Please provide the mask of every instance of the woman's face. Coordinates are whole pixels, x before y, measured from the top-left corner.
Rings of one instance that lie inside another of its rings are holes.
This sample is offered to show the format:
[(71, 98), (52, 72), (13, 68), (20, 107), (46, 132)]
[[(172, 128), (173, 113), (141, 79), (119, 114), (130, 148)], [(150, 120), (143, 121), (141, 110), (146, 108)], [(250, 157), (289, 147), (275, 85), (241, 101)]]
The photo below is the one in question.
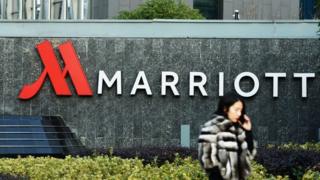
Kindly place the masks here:
[(229, 108), (227, 112), (226, 111), (228, 119), (235, 123), (239, 121), (239, 119), (242, 114), (243, 105), (241, 101), (238, 101), (236, 102), (231, 106)]

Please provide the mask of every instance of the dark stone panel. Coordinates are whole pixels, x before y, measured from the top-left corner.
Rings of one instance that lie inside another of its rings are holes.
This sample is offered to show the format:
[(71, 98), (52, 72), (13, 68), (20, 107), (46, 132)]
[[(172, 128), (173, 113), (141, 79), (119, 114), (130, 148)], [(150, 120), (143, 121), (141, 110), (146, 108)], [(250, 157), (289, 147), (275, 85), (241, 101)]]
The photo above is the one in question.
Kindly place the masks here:
[(276, 138), (275, 140), (279, 142), (289, 142), (290, 132), (288, 131), (292, 130), (288, 127), (282, 126), (278, 126), (276, 133)]
[[(16, 38), (14, 42), (14, 48), (13, 55), (14, 61), (9, 64), (12, 64), (13, 66), (12, 77), (15, 79), (21, 80), (22, 79), (22, 75), (23, 67), (22, 68), (23, 60), (23, 48), (22, 38)], [(9, 67), (11, 68), (10, 65)]]
[(142, 147), (142, 140), (143, 142), (142, 138), (134, 138), (133, 141), (133, 143), (132, 147)]
[(162, 104), (163, 106), (163, 98), (156, 97), (152, 97), (146, 106), (148, 106), (148, 113), (145, 113), (141, 122), (141, 127), (140, 131), (143, 139), (160, 138), (161, 136), (162, 129), (161, 125), (163, 124), (163, 120), (159, 114), (159, 106), (160, 108)]
[(315, 120), (318, 116), (318, 106), (320, 102), (320, 98), (309, 99), (308, 97), (308, 99), (304, 99), (302, 103), (300, 104), (299, 109), (299, 115), (298, 117), (300, 126), (309, 127), (320, 128), (320, 127), (319, 123)]
[(88, 45), (89, 38), (74, 38), (73, 37), (72, 42), (78, 55), (80, 60), (83, 60), (81, 59), (85, 57), (88, 55), (86, 55), (88, 51), (89, 46)]
[(202, 41), (198, 39), (186, 39), (183, 48), (182, 52), (178, 52), (183, 56), (185, 56), (184, 61), (185, 62), (181, 62), (180, 60), (179, 66), (187, 65), (186, 69), (191, 68), (191, 71), (198, 71), (202, 72), (206, 69), (202, 66), (198, 66), (201, 64), (202, 58), (201, 48), (202, 46)]
[(55, 96), (55, 90), (54, 92), (52, 85), (50, 80), (49, 82), (49, 78), (46, 78), (46, 80), (43, 84), (42, 88), (39, 90), (38, 94), (40, 101), (40, 111), (41, 115), (45, 116), (49, 116), (49, 108), (51, 103), (49, 97), (52, 96), (48, 94), (54, 94)]
[(318, 56), (318, 58), (320, 54), (319, 49), (320, 41), (317, 39), (309, 39), (307, 40), (303, 40), (302, 47), (302, 51), (299, 53), (301, 54), (308, 57)]
[[(142, 138), (142, 121), (149, 121), (143, 118), (145, 117), (141, 116), (136, 117), (138, 118), (133, 119), (133, 137), (136, 138)], [(145, 112), (143, 111), (148, 111), (148, 106), (143, 106), (141, 110), (141, 111)], [(140, 111), (137, 109), (135, 110), (133, 111)]]
[(0, 115), (3, 114), (4, 114), (4, 97), (3, 92), (4, 94), (4, 82), (1, 78), (0, 81)]
[(19, 74), (19, 72), (15, 72), (15, 64), (18, 64), (15, 62), (14, 51), (14, 45), (15, 39), (9, 38), (11, 39), (7, 38), (9, 39), (5, 39), (3, 43), (3, 52), (2, 57), (4, 58), (0, 61), (3, 62), (3, 79), (5, 79), (7, 81), (12, 79), (15, 77), (13, 76), (15, 73)]
[[(154, 99), (151, 101), (154, 108), (151, 110), (155, 110), (145, 118), (149, 120), (153, 123), (149, 125), (148, 121), (144, 121), (143, 123), (145, 123), (142, 125), (147, 125), (148, 129), (143, 127), (143, 131), (142, 132), (144, 136), (142, 137), (145, 138), (160, 138), (165, 135), (164, 134), (166, 123), (173, 117), (169, 116), (171, 115), (171, 112), (168, 106), (165, 105), (166, 99), (162, 98), (156, 98), (158, 99)], [(158, 107), (164, 107), (162, 108), (158, 109), (160, 108)]]
[(174, 129), (173, 131), (174, 135), (173, 137), (178, 138), (180, 138), (180, 128), (181, 124), (191, 124), (191, 123), (193, 119), (191, 115), (192, 113), (196, 114), (197, 112), (192, 109), (193, 98), (185, 99), (184, 99), (180, 97), (175, 97), (170, 104), (172, 109), (172, 114), (173, 116), (172, 121)]
[[(179, 147), (181, 145), (180, 138), (178, 139), (173, 138), (175, 139), (168, 139), (168, 145), (166, 146)], [(193, 139), (189, 140), (191, 141), (190, 144), (192, 143)], [(196, 146), (191, 146), (194, 147)]]
[(121, 108), (121, 113), (116, 120), (115, 125), (116, 129), (115, 134), (116, 139), (119, 138), (133, 138), (134, 121), (139, 118), (140, 111), (135, 111), (135, 109), (140, 107), (141, 106), (140, 102), (139, 104), (135, 103), (134, 99), (130, 98), (129, 98), (124, 101), (121, 101), (121, 104), (118, 104), (119, 108)]
[(120, 148), (124, 148), (133, 147), (134, 145), (134, 143), (133, 138), (129, 138), (130, 137), (126, 138), (116, 138), (115, 147)]
[[(46, 96), (48, 98), (46, 98), (48, 105), (47, 111), (50, 116), (57, 116), (61, 115), (61, 106), (59, 101), (59, 97), (58, 99), (57, 96), (54, 92), (52, 89), (51, 92), (50, 90)], [(48, 83), (49, 82), (47, 78)], [(50, 88), (52, 88), (51, 86)]]
[[(95, 111), (89, 111), (88, 107), (95, 108), (94, 104), (94, 99), (87, 97), (83, 98), (78, 98), (77, 101), (77, 107), (72, 110), (75, 111), (75, 117), (71, 119), (68, 119), (69, 124), (77, 128), (78, 132), (78, 136), (80, 136), (82, 140), (86, 145), (93, 144), (92, 142), (96, 140), (94, 139), (90, 139), (93, 138), (92, 133), (96, 132), (95, 126), (92, 126), (91, 124), (95, 125), (94, 124), (95, 116), (95, 115), (99, 113)], [(70, 97), (67, 97), (63, 98), (59, 98), (60, 102), (59, 101), (60, 107), (60, 113), (64, 116), (68, 117), (69, 112), (69, 108), (65, 109), (64, 109), (68, 104)], [(98, 121), (100, 120), (95, 120)]]
[(298, 98), (285, 97), (280, 100), (283, 100), (279, 106), (279, 112), (277, 113), (280, 113), (284, 115), (284, 119), (287, 126), (299, 127), (299, 115), (300, 115), (299, 111), (300, 107), (296, 105), (298, 104), (302, 105), (301, 106), (305, 104), (301, 99), (302, 98), (296, 99)]
[[(312, 78), (308, 79), (307, 86), (307, 95), (309, 99), (319, 98), (319, 94), (320, 84), (319, 77), (320, 79), (320, 53), (319, 55), (311, 56), (308, 57), (309, 63), (311, 66), (308, 71), (311, 72), (315, 73), (315, 78)], [(307, 72), (306, 70), (305, 72)]]
[(194, 97), (191, 101), (191, 106), (189, 107), (189, 111), (188, 116), (189, 122), (185, 124), (189, 124), (190, 126), (190, 138), (197, 138), (199, 134), (200, 126), (206, 122), (207, 121), (211, 119), (216, 109), (217, 101), (212, 98), (208, 97)]
[(40, 92), (37, 96), (30, 100), (29, 100), (31, 103), (31, 110), (30, 114), (35, 116), (37, 115), (41, 115), (41, 107), (39, 94), (42, 92)]
[(30, 116), (32, 111), (31, 110), (31, 101), (23, 101), (19, 100), (21, 111), (21, 115), (28, 115)]
[(292, 73), (296, 72), (301, 73), (305, 72), (307, 70), (312, 70), (308, 68), (311, 68), (309, 62), (309, 58), (305, 58), (303, 50), (302, 41), (300, 40), (296, 40), (291, 42), (290, 42), (287, 44), (284, 45), (289, 47), (285, 47), (287, 48), (294, 49), (292, 50), (288, 50), (288, 49), (282, 54), (284, 61), (288, 61), (287, 62), (283, 64), (286, 64), (288, 68), (287, 69), (288, 72)]
[(293, 134), (295, 135), (294, 138), (291, 139), (292, 142), (303, 143), (307, 142), (305, 141), (319, 140), (317, 139), (312, 139), (312, 137), (309, 137), (309, 135), (310, 129), (307, 127), (300, 126), (296, 129), (298, 130), (294, 133)]
[(149, 61), (152, 61), (154, 67), (160, 67), (162, 60), (163, 62), (164, 55), (163, 57), (164, 44), (163, 39), (146, 39), (145, 47), (147, 50), (145, 52), (146, 59), (147, 57)]
[(158, 116), (159, 116), (158, 119), (160, 119), (161, 123), (161, 125), (159, 126), (161, 129), (161, 136), (160, 136), (163, 140), (167, 141), (175, 136), (173, 136), (175, 130), (178, 130), (178, 132), (180, 128), (178, 128), (178, 129), (174, 127), (176, 121), (177, 121), (176, 117), (174, 117), (173, 107), (173, 103), (172, 102), (168, 102), (165, 98), (162, 102), (163, 103), (162, 106), (166, 106), (166, 108), (163, 108)]
[[(92, 87), (96, 87), (97, 85), (97, 71), (101, 68), (96, 66), (98, 62), (103, 60), (106, 57), (103, 57), (103, 53), (99, 47), (101, 46), (105, 46), (105, 44), (103, 40), (101, 38), (100, 40), (93, 38), (89, 38), (88, 43), (88, 47), (87, 57), (83, 58), (81, 61), (86, 70), (86, 75), (89, 81), (90, 86)], [(99, 59), (102, 58), (101, 60)]]
[(3, 93), (4, 109), (3, 114), (12, 115), (21, 115), (21, 110), (20, 99), (19, 101), (17, 97), (18, 93), (18, 89), (16, 88), (18, 83), (18, 80), (13, 79), (3, 80)]
[(255, 128), (255, 134), (256, 136), (254, 138), (259, 140), (259, 146), (261, 146), (266, 145), (268, 141), (269, 131), (269, 130), (267, 126), (258, 126), (253, 128)]
[(107, 147), (105, 141), (105, 137), (96, 137), (95, 140), (95, 147), (100, 148), (106, 148)]
[(40, 43), (39, 40), (35, 39), (27, 38), (23, 38), (22, 41), (22, 82), (21, 87), (26, 84), (30, 84), (37, 80), (41, 73), (43, 68), (43, 65), (39, 55), (35, 47), (37, 45), (36, 44)]
[[(190, 142), (190, 147), (194, 148), (197, 147), (198, 147), (198, 139), (197, 138), (195, 139), (191, 139)], [(179, 142), (178, 147), (180, 144)]]
[(226, 54), (225, 65), (226, 63), (229, 69), (230, 69), (228, 74), (229, 74), (227, 81), (229, 81), (229, 86), (224, 87), (228, 90), (233, 89), (233, 81), (236, 76), (243, 71), (241, 69), (242, 64), (240, 52), (240, 40), (238, 39), (231, 39), (228, 41), (226, 41), (226, 48), (221, 52)]
[[(6, 39), (0, 38), (0, 58), (2, 62), (6, 57), (6, 56), (4, 52), (4, 46)], [(4, 63), (0, 63), (0, 80), (2, 80), (4, 76), (4, 67), (3, 69)]]
[(114, 144), (115, 132), (115, 123), (116, 119), (120, 119), (111, 115), (116, 114), (115, 107), (112, 106), (112, 102), (109, 98), (109, 103), (104, 103), (107, 101), (104, 99), (96, 99), (95, 104), (92, 105), (95, 106), (96, 111), (92, 118), (87, 119), (95, 126), (96, 130), (96, 137), (101, 139), (103, 136), (103, 143), (107, 144), (107, 141), (109, 145), (112, 141)]
[(166, 143), (167, 145), (167, 142), (160, 138), (143, 138), (142, 141), (142, 147), (146, 147), (149, 146), (154, 147), (165, 146)]

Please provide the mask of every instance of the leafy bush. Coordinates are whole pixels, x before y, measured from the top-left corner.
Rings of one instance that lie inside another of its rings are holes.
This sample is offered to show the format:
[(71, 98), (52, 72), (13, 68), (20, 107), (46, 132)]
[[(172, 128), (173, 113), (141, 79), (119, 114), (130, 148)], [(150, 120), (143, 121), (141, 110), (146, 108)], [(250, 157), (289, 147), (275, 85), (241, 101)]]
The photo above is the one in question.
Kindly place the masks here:
[(274, 148), (286, 150), (305, 150), (316, 151), (320, 152), (320, 143), (316, 143), (309, 142), (302, 144), (290, 143), (278, 145), (267, 145), (267, 148)]
[(320, 162), (320, 151), (310, 150), (304, 149), (286, 148), (282, 148), (286, 146), (279, 147), (273, 146), (275, 147), (261, 148), (259, 149), (256, 161), (264, 166), (268, 171), (268, 173), (274, 174), (285, 175), (289, 175), (289, 177), (295, 179), (299, 179), (302, 177), (306, 170), (314, 166)]
[[(92, 157), (74, 157), (68, 156), (64, 159), (60, 159), (51, 157), (38, 157), (36, 158), (31, 156), (26, 158), (18, 158), (14, 159), (10, 158), (4, 158), (0, 159), (0, 173), (4, 173), (12, 175), (18, 175), (18, 177), (28, 177), (35, 180), (46, 179), (107, 179), (177, 179), (207, 179), (207, 178), (204, 172), (201, 168), (198, 161), (191, 158), (182, 158), (177, 155), (175, 159), (171, 164), (167, 161), (160, 166), (154, 163), (144, 165), (142, 160), (136, 158), (134, 159), (124, 159), (117, 157), (100, 156)], [(249, 179), (251, 180), (268, 179), (287, 180), (287, 177), (278, 176), (276, 177), (268, 174), (266, 169), (260, 164), (253, 162), (252, 167), (252, 174)]]
[(318, 171), (320, 172), (320, 162), (311, 168), (313, 169), (311, 170)]
[[(21, 179), (76, 179), (81, 177), (81, 179), (207, 179), (197, 159), (197, 151), (194, 149), (175, 147), (160, 148), (154, 147), (111, 149), (105, 149), (95, 150), (95, 153), (84, 157), (76, 157), (68, 156), (64, 158), (42, 157), (31, 157), (23, 158), (19, 157), (15, 159), (5, 158), (0, 159), (0, 173), (8, 176), (14, 175)], [(252, 162), (252, 171), (249, 180), (256, 180), (264, 179), (277, 180), (298, 179), (319, 179), (320, 161), (320, 151), (318, 151), (318, 144), (309, 144), (300, 145), (292, 144), (265, 147), (258, 150), (258, 155), (255, 161)]]
[(161, 166), (159, 167), (152, 164), (143, 165), (142, 160), (138, 159), (122, 159), (118, 157), (99, 156), (95, 157), (79, 157), (77, 158), (68, 156), (64, 159), (60, 159), (49, 157), (38, 157), (36, 158), (32, 157), (11, 159), (9, 158), (4, 158), (0, 160), (0, 173), (4, 173), (13, 175), (26, 176), (32, 179), (38, 180), (47, 179), (93, 179), (169, 179), (205, 179), (206, 177), (198, 162), (188, 158), (183, 159), (178, 156), (173, 163), (166, 162)]
[[(316, 167), (320, 160), (320, 143), (312, 143), (298, 144), (288, 143), (290, 144), (276, 145), (269, 145), (266, 147), (262, 147), (258, 149), (256, 160), (259, 163), (253, 163), (253, 169), (252, 174), (253, 179), (259, 179), (259, 177), (267, 177), (273, 179), (285, 179), (287, 175), (293, 178), (301, 178), (307, 170), (311, 167)], [(192, 149), (177, 147), (136, 147), (138, 148), (110, 149), (108, 150), (104, 149), (94, 150), (99, 155), (111, 155), (118, 156), (124, 158), (133, 158), (137, 157), (140, 159), (144, 159), (143, 163), (145, 164), (152, 163), (157, 163), (160, 167), (167, 159), (169, 162), (173, 162), (177, 153), (182, 157), (192, 157), (192, 159), (197, 160), (197, 149)], [(263, 166), (264, 170), (260, 171)]]
[(320, 172), (318, 171), (309, 170), (303, 175), (302, 179), (305, 180), (316, 180), (320, 179)]
[(249, 180), (260, 180), (264, 179), (277, 180), (287, 180), (289, 179), (288, 176), (279, 176), (281, 175), (275, 176), (271, 174), (268, 174), (268, 173), (265, 167), (264, 167), (260, 164), (256, 163), (258, 162), (253, 161), (251, 164), (251, 168), (252, 170), (250, 175), (248, 179)]
[(199, 11), (191, 8), (183, 2), (181, 1), (176, 2), (175, 0), (147, 0), (146, 2), (141, 4), (134, 10), (130, 12), (128, 11), (121, 11), (119, 14), (118, 19), (171, 19), (204, 19), (204, 18), (199, 12)]
[(156, 161), (157, 165), (161, 165), (165, 163), (165, 161), (172, 162), (176, 159), (176, 154), (180, 154), (178, 155), (183, 158), (190, 157), (195, 160), (197, 160), (197, 151), (198, 150), (194, 149), (179, 147), (137, 147), (133, 148), (128, 148), (102, 149), (104, 148), (92, 150), (93, 151), (95, 155), (102, 155), (115, 156), (123, 158), (136, 158), (143, 159), (144, 164), (154, 163)]

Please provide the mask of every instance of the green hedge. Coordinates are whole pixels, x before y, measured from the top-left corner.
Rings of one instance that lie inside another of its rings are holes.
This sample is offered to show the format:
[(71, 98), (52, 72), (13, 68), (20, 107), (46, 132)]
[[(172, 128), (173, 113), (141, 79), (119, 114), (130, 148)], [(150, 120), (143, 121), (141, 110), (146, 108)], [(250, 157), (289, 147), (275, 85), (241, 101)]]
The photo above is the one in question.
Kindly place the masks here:
[(271, 144), (267, 145), (267, 148), (273, 148), (275, 147), (279, 149), (288, 150), (307, 150), (320, 152), (320, 143), (308, 142), (307, 142), (303, 144), (289, 143), (279, 145), (275, 145)]
[(319, 180), (320, 178), (320, 172), (311, 170), (309, 170), (303, 175), (302, 179), (305, 180)]
[[(193, 160), (189, 157), (183, 159), (177, 156), (174, 162), (171, 163), (167, 162), (160, 166), (157, 166), (156, 159), (154, 163), (144, 165), (142, 159), (124, 159), (117, 157), (102, 156), (90, 157), (74, 157), (68, 156), (64, 159), (60, 159), (51, 157), (39, 157), (15, 158), (17, 159), (9, 158), (4, 158), (0, 159), (0, 173), (22, 176), (37, 180), (48, 179), (76, 179), (81, 177), (81, 179), (151, 179), (183, 179), (187, 180), (196, 179), (207, 179), (207, 178), (204, 172), (201, 168), (197, 160)], [(253, 162), (252, 167), (252, 174), (249, 180), (270, 179), (288, 179), (287, 177), (275, 176), (270, 175), (262, 165)], [(314, 176), (309, 173), (308, 177)]]
[(289, 180), (289, 177), (287, 176), (279, 176), (281, 175), (275, 176), (271, 174), (268, 174), (266, 168), (259, 164), (254, 161), (251, 164), (252, 171), (250, 177), (249, 176), (248, 180), (266, 180), (264, 179), (273, 180)]
[(184, 1), (168, 0), (148, 0), (141, 4), (135, 9), (131, 11), (121, 11), (119, 14), (118, 19), (204, 19), (204, 18), (199, 12), (199, 10), (189, 7)]
[(122, 159), (118, 157), (99, 156), (95, 157), (79, 157), (75, 158), (68, 155), (65, 159), (60, 159), (49, 157), (40, 157), (36, 158), (32, 157), (11, 159), (9, 158), (4, 158), (0, 160), (0, 173), (30, 177), (32, 179), (38, 180), (49, 179), (79, 179), (77, 178), (86, 179), (141, 179), (205, 179), (206, 177), (204, 173), (201, 169), (198, 162), (188, 158), (182, 159), (178, 157), (176, 159), (173, 163), (166, 163), (159, 167), (154, 164), (143, 165), (142, 160), (138, 159)]

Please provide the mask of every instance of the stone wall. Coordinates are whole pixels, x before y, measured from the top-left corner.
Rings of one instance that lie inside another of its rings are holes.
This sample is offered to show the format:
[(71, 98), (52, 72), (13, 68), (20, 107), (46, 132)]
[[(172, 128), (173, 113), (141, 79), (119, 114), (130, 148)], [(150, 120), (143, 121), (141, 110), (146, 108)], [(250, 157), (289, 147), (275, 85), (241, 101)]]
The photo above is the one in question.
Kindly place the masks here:
[[(36, 44), (45, 39), (39, 38), (0, 38), (0, 114), (37, 115), (59, 115), (63, 117), (68, 125), (73, 129), (85, 144), (91, 147), (116, 147), (180, 145), (180, 125), (189, 123), (191, 130), (191, 146), (195, 147), (200, 125), (210, 119), (217, 105), (219, 72), (224, 72), (224, 80), (225, 92), (233, 88), (234, 79), (241, 72), (249, 71), (253, 73), (259, 78), (260, 86), (258, 93), (254, 96), (246, 99), (247, 105), (247, 113), (252, 119), (254, 126), (254, 133), (260, 144), (272, 143), (318, 141), (319, 116), (320, 112), (319, 106), (320, 102), (319, 92), (320, 84), (319, 78), (320, 66), (320, 41), (316, 39), (235, 39), (137, 38), (71, 38), (94, 93), (93, 97), (80, 97), (74, 92), (72, 97), (60, 97), (56, 96), (48, 78), (37, 96), (28, 101), (18, 100), (18, 94), (23, 85), (35, 81), (42, 71), (43, 65), (35, 48)], [(122, 95), (117, 95), (115, 86), (110, 89), (104, 86), (103, 95), (97, 95), (98, 70), (104, 70), (110, 79), (116, 71), (122, 71)], [(207, 75), (208, 80), (205, 87), (208, 93), (208, 97), (203, 97), (197, 90), (194, 97), (189, 97), (189, 75), (190, 71), (200, 71)], [(179, 77), (179, 82), (177, 86), (180, 96), (175, 98), (169, 89), (166, 96), (161, 96), (161, 71), (175, 71)], [(139, 71), (144, 71), (150, 85), (153, 95), (148, 97), (144, 91), (139, 91), (133, 97), (130, 92)], [(288, 76), (279, 80), (279, 98), (272, 98), (272, 78), (265, 78), (265, 72), (285, 72)], [(301, 80), (293, 78), (293, 73), (310, 73), (315, 73), (316, 78), (308, 80), (308, 98), (301, 98)], [(241, 83), (241, 88), (245, 91), (251, 90), (253, 84), (250, 79), (244, 79)], [(68, 39), (62, 38), (49, 38), (55, 48)], [(74, 91), (71, 80), (67, 77), (70, 88)], [(57, 49), (55, 54), (59, 57)]]

